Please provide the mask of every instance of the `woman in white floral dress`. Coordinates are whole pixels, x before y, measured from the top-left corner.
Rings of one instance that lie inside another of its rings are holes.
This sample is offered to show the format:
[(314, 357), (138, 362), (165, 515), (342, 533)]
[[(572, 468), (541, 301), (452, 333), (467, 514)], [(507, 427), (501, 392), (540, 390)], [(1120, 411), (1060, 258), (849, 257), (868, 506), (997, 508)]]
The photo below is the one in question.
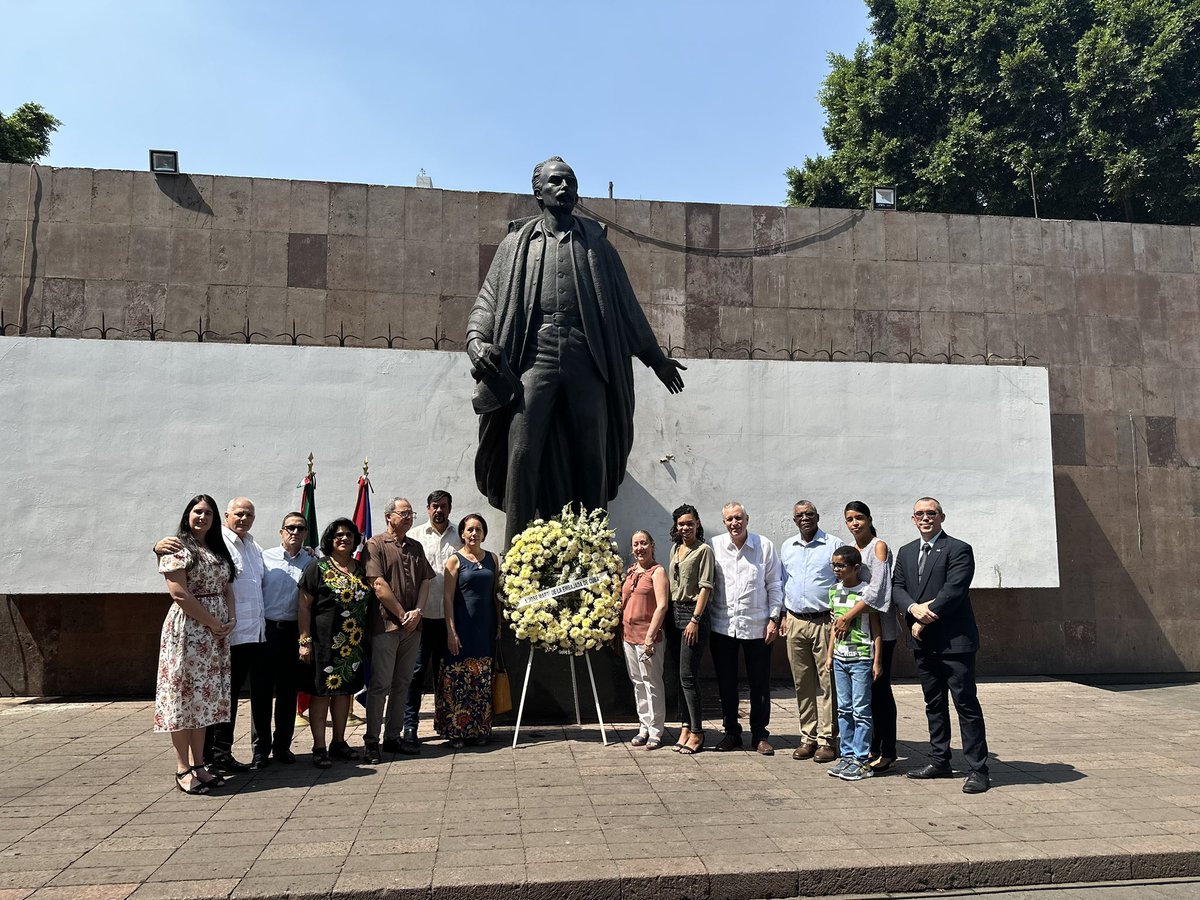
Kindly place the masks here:
[(217, 505), (211, 496), (199, 495), (188, 501), (177, 532), (184, 549), (159, 559), (159, 571), (164, 575), (172, 601), (161, 632), (154, 724), (155, 732), (170, 732), (177, 759), (176, 786), (187, 794), (201, 794), (222, 783), (204, 768), (203, 750), (206, 726), (230, 719), (230, 656), (228, 636), (237, 621), (231, 582), (235, 569), (216, 521)]

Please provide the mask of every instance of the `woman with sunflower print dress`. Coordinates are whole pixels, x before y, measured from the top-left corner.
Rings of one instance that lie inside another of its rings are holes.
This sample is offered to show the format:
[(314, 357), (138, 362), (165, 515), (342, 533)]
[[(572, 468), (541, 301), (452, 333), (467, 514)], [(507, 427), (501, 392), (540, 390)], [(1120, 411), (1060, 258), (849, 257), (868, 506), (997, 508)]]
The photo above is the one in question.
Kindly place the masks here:
[(440, 683), (435, 702), (435, 729), (449, 740), (451, 748), (461, 748), (467, 740), (481, 746), (489, 741), (492, 725), (492, 689), (495, 643), (499, 636), (500, 609), (498, 592), (500, 563), (495, 554), (481, 548), (488, 528), (482, 516), (471, 513), (460, 521), (457, 532), (464, 545), (445, 565), (444, 604), (448, 646), (443, 660)]
[[(328, 524), (322, 535), (321, 548), (325, 556), (308, 564), (300, 580), (299, 627), (299, 655), (302, 663), (310, 668), (310, 727), (313, 738), (313, 764), (320, 768), (332, 766), (331, 756), (342, 760), (356, 760), (358, 756), (345, 740), (346, 726), (354, 694), (363, 688), (366, 647), (364, 628), (374, 595), (362, 565), (352, 555), (362, 536), (351, 519), (339, 518)], [(327, 712), (332, 714), (333, 739), (327, 749), (325, 732)]]

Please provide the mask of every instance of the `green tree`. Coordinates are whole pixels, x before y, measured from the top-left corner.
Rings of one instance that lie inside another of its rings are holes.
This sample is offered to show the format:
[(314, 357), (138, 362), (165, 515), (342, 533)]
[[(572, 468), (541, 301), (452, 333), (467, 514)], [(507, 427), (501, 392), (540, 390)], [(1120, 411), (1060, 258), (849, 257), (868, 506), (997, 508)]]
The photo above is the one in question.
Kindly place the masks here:
[(26, 102), (6, 117), (0, 112), (0, 162), (31, 164), (36, 162), (48, 152), (50, 147), (50, 136), (61, 124), (60, 120), (47, 112), (40, 104)]
[(1200, 223), (1200, 0), (868, 0), (873, 36), (849, 57), (835, 54), (819, 98), (828, 115), (824, 133), (830, 151), (787, 171), (790, 204), (866, 206), (874, 184), (897, 183), (903, 208), (939, 212), (1033, 215), (1035, 187), (1040, 215), (1067, 218), (1123, 218), (1175, 223)]

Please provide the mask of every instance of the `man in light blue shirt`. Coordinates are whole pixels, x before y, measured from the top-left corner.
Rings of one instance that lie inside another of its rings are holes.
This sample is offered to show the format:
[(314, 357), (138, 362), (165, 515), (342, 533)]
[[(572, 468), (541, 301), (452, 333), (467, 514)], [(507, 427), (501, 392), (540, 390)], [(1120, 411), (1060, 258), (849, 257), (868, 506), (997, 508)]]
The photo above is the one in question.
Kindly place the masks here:
[(824, 664), (830, 633), (830, 589), (838, 584), (832, 569), (832, 554), (845, 543), (819, 528), (819, 514), (812, 501), (802, 500), (795, 504), (793, 519), (798, 528), (798, 534), (782, 543), (780, 554), (783, 576), (784, 609), (779, 633), (786, 638), (789, 661), (793, 676), (800, 723), (800, 744), (793, 753), (794, 760), (813, 759), (824, 764), (837, 758), (833, 729), (833, 693), (830, 675)]
[(274, 696), (274, 736), (268, 728), (261, 734), (256, 723), (252, 730), (253, 764), (257, 768), (266, 767), (272, 755), (276, 761), (289, 764), (296, 762), (290, 747), (294, 735), (296, 702), (301, 673), (298, 657), (298, 582), (305, 567), (316, 558), (303, 546), (308, 535), (304, 516), (298, 512), (289, 512), (284, 518), (280, 531), (281, 545), (264, 551), (262, 587), (266, 633), (266, 667), (271, 684), (263, 684), (264, 702), (269, 706), (272, 692)]

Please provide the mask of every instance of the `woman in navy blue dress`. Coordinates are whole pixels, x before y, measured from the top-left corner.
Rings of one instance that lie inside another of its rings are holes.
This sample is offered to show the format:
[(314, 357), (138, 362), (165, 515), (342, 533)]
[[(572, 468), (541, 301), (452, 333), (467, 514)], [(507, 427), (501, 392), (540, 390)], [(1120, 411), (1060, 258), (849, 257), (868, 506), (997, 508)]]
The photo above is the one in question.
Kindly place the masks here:
[(449, 740), (451, 747), (460, 748), (467, 741), (480, 745), (487, 743), (492, 729), (492, 697), (493, 661), (500, 620), (499, 589), (499, 561), (495, 554), (481, 548), (487, 533), (487, 523), (478, 514), (470, 514), (460, 521), (457, 531), (464, 547), (448, 560), (445, 567), (444, 607), (447, 633), (447, 643), (435, 705), (435, 730)]

